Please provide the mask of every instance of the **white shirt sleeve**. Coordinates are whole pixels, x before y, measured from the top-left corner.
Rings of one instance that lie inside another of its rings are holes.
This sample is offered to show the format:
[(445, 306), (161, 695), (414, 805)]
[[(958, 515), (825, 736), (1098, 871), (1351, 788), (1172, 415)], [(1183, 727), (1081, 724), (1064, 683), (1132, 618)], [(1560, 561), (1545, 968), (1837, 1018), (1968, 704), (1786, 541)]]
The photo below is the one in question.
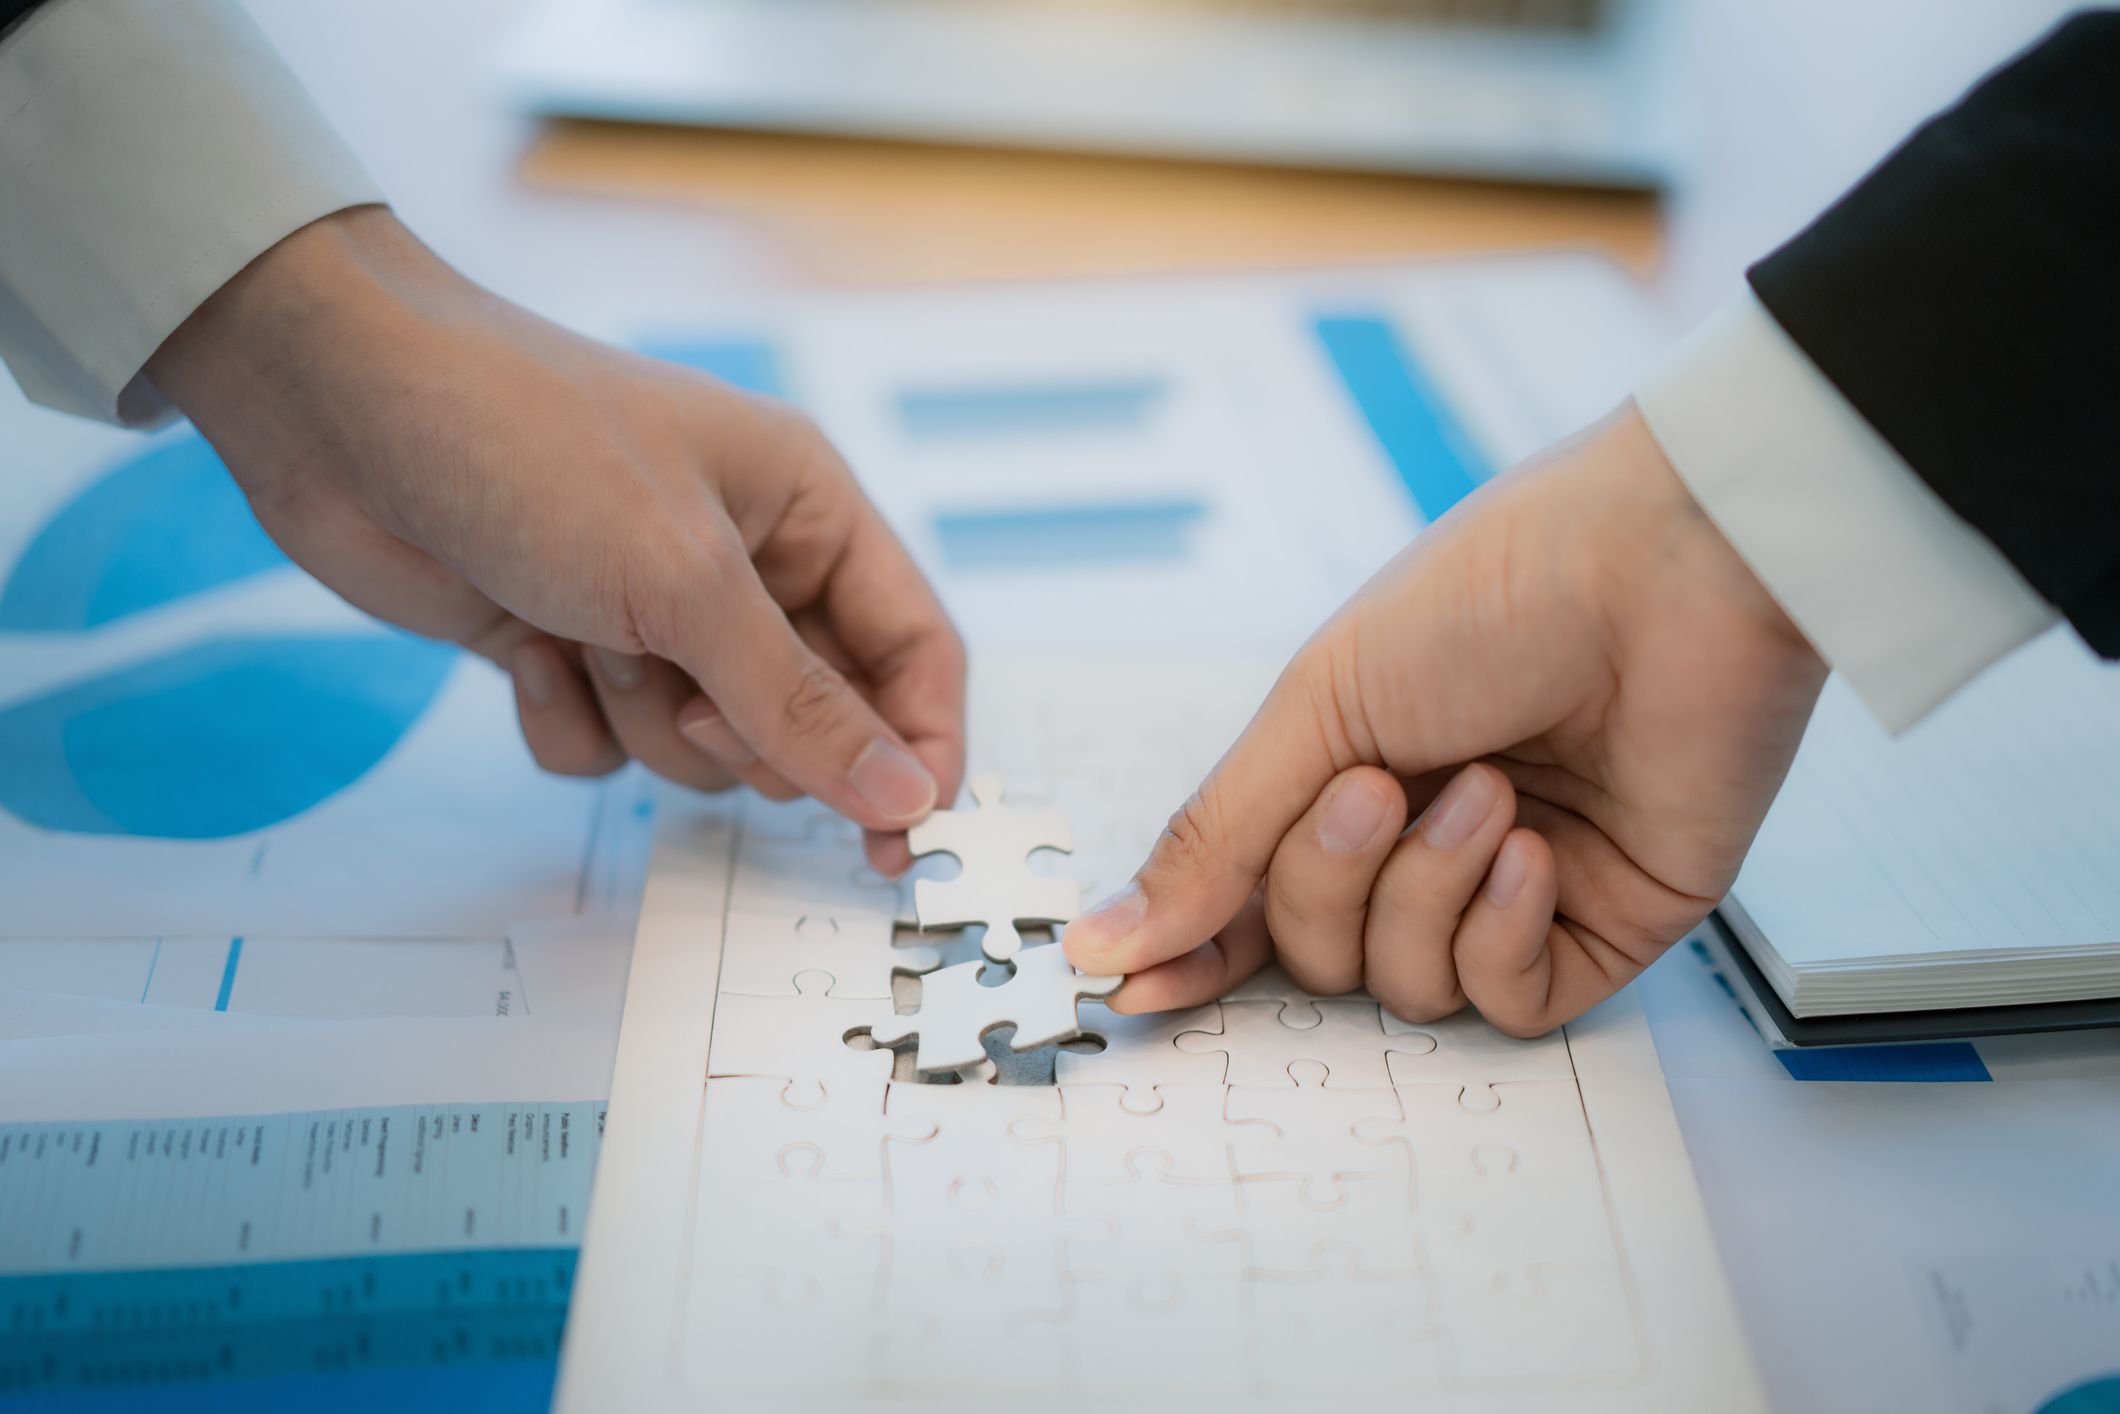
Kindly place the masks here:
[(382, 200), (374, 184), (235, 0), (49, 0), (0, 39), (0, 355), (30, 398), (65, 411), (136, 426), (163, 420), (171, 410), (140, 372), (152, 352), (215, 290), (284, 236), (333, 211)]
[(1704, 510), (1825, 660), (1840, 672), (1885, 728), (1896, 732), (1921, 718), (1979, 671), (2056, 621), (2057, 616), (1991, 543), (1956, 515), (1856, 411), (1749, 291), (1684, 342), (1636, 391), (1635, 400), (1652, 434)]

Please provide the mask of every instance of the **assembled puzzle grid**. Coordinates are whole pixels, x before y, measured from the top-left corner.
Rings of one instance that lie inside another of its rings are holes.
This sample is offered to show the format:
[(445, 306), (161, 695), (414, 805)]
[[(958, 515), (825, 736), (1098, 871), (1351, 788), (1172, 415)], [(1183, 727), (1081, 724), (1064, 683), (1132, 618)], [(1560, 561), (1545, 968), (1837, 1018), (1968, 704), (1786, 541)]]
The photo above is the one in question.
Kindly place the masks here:
[[(1201, 728), (1194, 713), (1102, 724), (1077, 711), (1015, 711), (1013, 721), (1038, 724), (973, 787), (977, 812), (938, 818), (914, 846), (957, 854), (895, 886), (865, 869), (855, 832), (809, 805), (746, 804), (731, 880), (702, 1125), (684, 1355), (691, 1384), (852, 1394), (1040, 1390), (1314, 1391), (1335, 1386), (1550, 1391), (1584, 1382), (1625, 1385), (1649, 1364), (1639, 1309), (1565, 1033), (1526, 1043), (1502, 1037), (1471, 1015), (1408, 1026), (1363, 996), (1311, 998), (1271, 971), (1185, 1014), (1121, 1018), (1087, 996), (1106, 989), (1068, 969), (1051, 937), (1080, 899), (1120, 883), (1221, 734)], [(1025, 856), (1029, 843), (1080, 846), (1068, 856)]]

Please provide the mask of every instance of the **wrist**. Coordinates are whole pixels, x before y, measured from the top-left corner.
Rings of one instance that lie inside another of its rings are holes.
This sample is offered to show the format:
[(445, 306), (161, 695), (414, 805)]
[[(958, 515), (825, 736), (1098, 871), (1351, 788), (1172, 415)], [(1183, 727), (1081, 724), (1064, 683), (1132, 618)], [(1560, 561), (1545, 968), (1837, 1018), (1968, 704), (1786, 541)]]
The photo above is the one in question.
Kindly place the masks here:
[(1822, 674), (1825, 666), (1801, 628), (1701, 505), (1653, 434), (1631, 399), (1592, 434), (1597, 446), (1592, 462), (1611, 469), (1628, 490), (1608, 497), (1635, 526), (1632, 536), (1649, 552), (1640, 558), (1656, 575), (1678, 574), (1676, 582), (1708, 595), (1767, 635), (1786, 643), (1790, 651)]
[(387, 368), (395, 361), (387, 350), (403, 347), (414, 326), (475, 291), (408, 232), (385, 206), (345, 209), (300, 228), (261, 254), (204, 302), (152, 355), (143, 370), (156, 387), (234, 464), (288, 466), (332, 435), (331, 422), (340, 409), (337, 382), (342, 369)]

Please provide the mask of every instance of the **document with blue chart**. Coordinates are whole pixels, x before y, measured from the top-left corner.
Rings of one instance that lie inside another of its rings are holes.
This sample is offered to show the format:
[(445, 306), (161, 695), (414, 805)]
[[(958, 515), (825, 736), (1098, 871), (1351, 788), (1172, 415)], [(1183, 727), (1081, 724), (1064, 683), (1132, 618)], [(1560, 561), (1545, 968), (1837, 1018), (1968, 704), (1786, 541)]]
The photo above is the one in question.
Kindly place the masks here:
[(546, 1401), (594, 1164), (648, 821), (641, 781), (567, 782), (539, 773), (513, 731), (510, 684), (483, 660), (374, 624), (294, 568), (262, 532), (210, 448), (189, 429), (124, 434), (31, 409), (10, 390), (0, 396), (0, 1173), (0, 1401), (14, 1407), (432, 1407), (502, 1394), (523, 1409)]

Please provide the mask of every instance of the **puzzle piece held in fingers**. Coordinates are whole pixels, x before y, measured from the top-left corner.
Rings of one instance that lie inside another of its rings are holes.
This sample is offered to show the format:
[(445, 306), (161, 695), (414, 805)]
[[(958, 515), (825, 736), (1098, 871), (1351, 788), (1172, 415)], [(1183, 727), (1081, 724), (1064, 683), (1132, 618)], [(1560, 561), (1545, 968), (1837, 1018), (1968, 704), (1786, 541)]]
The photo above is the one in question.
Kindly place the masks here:
[(1012, 960), (1021, 948), (1020, 923), (1065, 924), (1079, 909), (1080, 889), (1071, 877), (1037, 874), (1028, 867), (1028, 856), (1038, 849), (1072, 850), (1072, 838), (1065, 816), (1058, 811), (1017, 809), (1003, 805), (1004, 787), (1000, 775), (986, 771), (972, 777), (969, 788), (977, 808), (966, 811), (937, 811), (907, 833), (915, 857), (944, 853), (954, 856), (962, 866), (959, 875), (947, 880), (918, 880), (914, 889), (915, 912), (922, 931), (984, 924), (983, 951), (995, 963)]
[(921, 978), (921, 1003), (916, 1013), (884, 1017), (868, 1028), (871, 1039), (880, 1046), (895, 1047), (917, 1037), (916, 1069), (924, 1076), (975, 1066), (985, 1058), (982, 1037), (1006, 1025), (1016, 1028), (1010, 1046), (1019, 1052), (1083, 1035), (1076, 1002), (1110, 995), (1125, 980), (1118, 976), (1087, 977), (1076, 973), (1057, 944), (1028, 949), (1013, 961), (1013, 974), (998, 985), (984, 985), (980, 975), (989, 969), (1012, 965), (972, 961), (941, 969)]

